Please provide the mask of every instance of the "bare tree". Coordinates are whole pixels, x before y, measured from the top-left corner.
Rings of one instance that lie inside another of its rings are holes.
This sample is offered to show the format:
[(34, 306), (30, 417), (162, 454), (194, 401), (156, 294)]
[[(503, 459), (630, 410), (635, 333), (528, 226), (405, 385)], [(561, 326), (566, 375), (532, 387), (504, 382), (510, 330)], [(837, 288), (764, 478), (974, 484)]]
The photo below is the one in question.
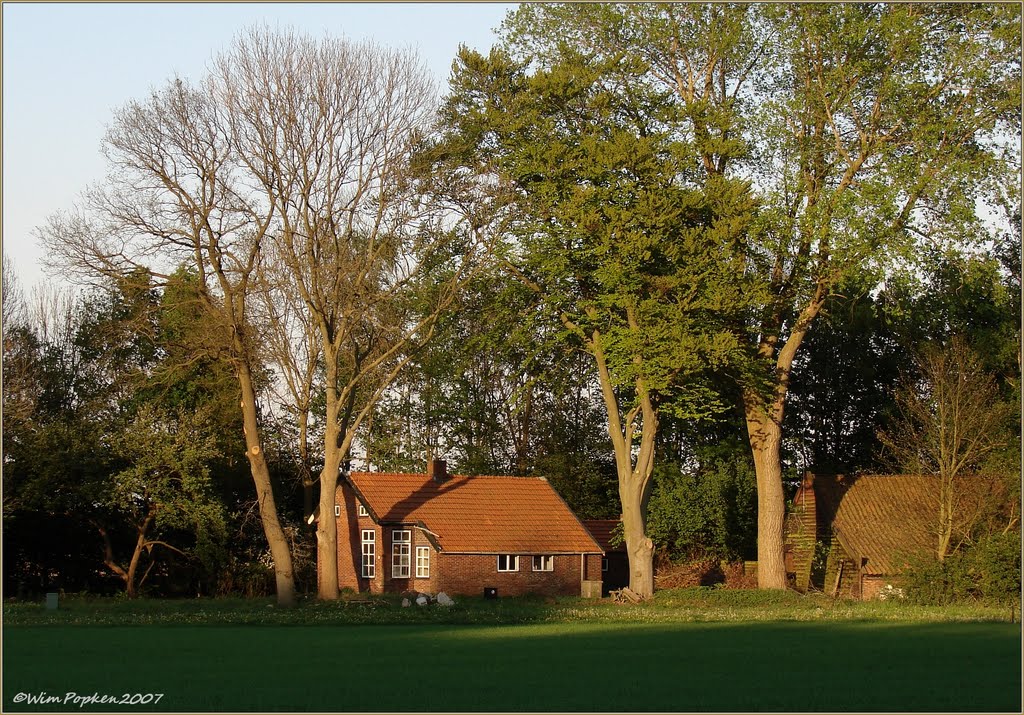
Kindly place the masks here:
[(25, 323), (25, 298), (18, 279), (16, 268), (11, 258), (5, 253), (2, 257), (2, 283), (0, 287), (0, 301), (2, 301), (2, 325), (0, 329), (5, 336), (17, 327)]
[(251, 306), (254, 274), (266, 235), (274, 218), (273, 208), (256, 201), (246, 185), (236, 148), (232, 145), (224, 109), (217, 105), (208, 89), (192, 87), (177, 78), (145, 100), (131, 102), (117, 113), (103, 143), (110, 170), (105, 182), (85, 193), (82, 206), (72, 212), (53, 216), (38, 232), (51, 253), (52, 263), (87, 281), (113, 276), (125, 279), (144, 267), (158, 281), (167, 282), (176, 266), (186, 265), (197, 274), (198, 299), (218, 330), (219, 344), (210, 347), (230, 363), (238, 380), (248, 460), (256, 489), (260, 515), (274, 563), (278, 602), (285, 606), (295, 602), (291, 554), (278, 515), (262, 445), (257, 392), (254, 380), (259, 340), (252, 327)]
[(896, 396), (899, 413), (891, 427), (878, 435), (893, 461), (909, 472), (936, 475), (939, 483), (936, 556), (941, 560), (954, 548), (953, 540), (956, 533), (977, 520), (979, 491), (970, 479), (983, 470), (988, 457), (1009, 443), (1007, 424), (1013, 410), (1000, 399), (995, 379), (985, 372), (980, 359), (959, 336), (945, 348), (931, 347), (916, 358), (917, 377), (905, 376)]
[[(327, 38), (318, 39), (257, 29), (247, 33), (216, 62), (215, 88), (231, 121), (231, 137), (265, 203), (273, 207), (276, 221), (262, 255), (266, 310), (278, 332), (279, 353), (299, 421), (300, 451), (305, 452), (314, 355), (323, 359), (323, 466), (320, 474), (319, 521), (317, 526), (319, 597), (330, 600), (338, 596), (336, 524), (333, 517), (339, 469), (376, 402), (410, 358), (413, 351), (431, 336), (439, 313), (447, 309), (479, 258), (479, 241), (453, 242), (466, 235), (441, 229), (415, 200), (409, 165), (414, 144), (432, 120), (434, 90), (422, 65), (412, 53)], [(290, 322), (277, 307), (302, 303), (306, 315)]]

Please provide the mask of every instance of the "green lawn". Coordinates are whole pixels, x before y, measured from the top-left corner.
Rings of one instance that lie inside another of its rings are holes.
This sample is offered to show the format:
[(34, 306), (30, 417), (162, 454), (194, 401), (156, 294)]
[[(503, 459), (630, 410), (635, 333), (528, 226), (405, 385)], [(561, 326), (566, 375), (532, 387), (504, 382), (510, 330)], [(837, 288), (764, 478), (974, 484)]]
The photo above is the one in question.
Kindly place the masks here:
[[(453, 609), (404, 609), (383, 598), (370, 605), (308, 603), (283, 611), (264, 601), (143, 601), (68, 599), (56, 613), (36, 604), (5, 604), (3, 640), (3, 711), (445, 711), (928, 711), (1021, 711), (1021, 631), (1004, 610), (975, 607), (933, 609), (888, 603), (856, 604), (790, 595), (699, 590), (660, 593), (653, 603), (631, 608), (564, 598), (555, 604), (507, 598), (495, 603), (468, 599)], [(80, 708), (68, 695), (164, 693), (160, 701), (150, 706), (101, 704)], [(57, 699), (44, 703), (16, 702), (19, 692)]]

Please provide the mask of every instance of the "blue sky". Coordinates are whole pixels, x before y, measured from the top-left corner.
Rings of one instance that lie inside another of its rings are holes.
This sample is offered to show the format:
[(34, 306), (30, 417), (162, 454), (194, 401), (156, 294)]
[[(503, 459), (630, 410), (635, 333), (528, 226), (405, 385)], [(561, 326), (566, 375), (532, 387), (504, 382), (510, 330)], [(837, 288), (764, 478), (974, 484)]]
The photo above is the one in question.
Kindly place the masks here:
[(213, 54), (227, 46), (239, 31), (256, 23), (357, 39), (371, 38), (381, 44), (416, 48), (443, 88), (459, 43), (484, 51), (494, 42), (494, 31), (512, 5), (481, 3), (137, 3), (3, 3), (3, 251), (15, 260), (24, 288), (45, 279), (38, 264), (41, 253), (31, 232), (53, 212), (71, 207), (82, 188), (103, 178), (106, 169), (99, 144), (114, 110), (176, 75), (198, 79)]

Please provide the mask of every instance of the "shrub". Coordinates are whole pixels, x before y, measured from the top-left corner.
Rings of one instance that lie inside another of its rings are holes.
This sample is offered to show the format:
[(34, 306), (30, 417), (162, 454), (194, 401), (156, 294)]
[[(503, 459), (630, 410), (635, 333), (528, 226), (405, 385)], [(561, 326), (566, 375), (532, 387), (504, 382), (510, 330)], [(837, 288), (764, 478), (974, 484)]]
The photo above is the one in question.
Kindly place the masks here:
[(909, 602), (923, 605), (944, 605), (960, 601), (968, 600), (976, 596), (963, 553), (957, 552), (947, 555), (943, 561), (939, 561), (934, 555), (921, 556), (908, 559), (908, 566), (903, 572), (900, 582)]
[(654, 486), (648, 510), (647, 533), (657, 546), (667, 549), (674, 561), (709, 558), (715, 561), (742, 559), (756, 550), (756, 489), (753, 467), (746, 453), (721, 455), (711, 450), (703, 450), (699, 466), (683, 469), (677, 464), (658, 465), (654, 474)]
[(1002, 603), (1014, 603), (1019, 599), (1021, 588), (1021, 543), (1019, 534), (996, 534), (986, 538), (973, 547), (970, 552), (972, 569), (981, 593), (986, 600)]
[(909, 601), (923, 605), (944, 605), (958, 602), (982, 600), (995, 603), (1014, 603), (1019, 597), (1021, 586), (1021, 567), (1020, 536), (1016, 534), (996, 534), (986, 537), (973, 546), (950, 554), (941, 562), (932, 556), (909, 560), (909, 565), (902, 575), (901, 583)]

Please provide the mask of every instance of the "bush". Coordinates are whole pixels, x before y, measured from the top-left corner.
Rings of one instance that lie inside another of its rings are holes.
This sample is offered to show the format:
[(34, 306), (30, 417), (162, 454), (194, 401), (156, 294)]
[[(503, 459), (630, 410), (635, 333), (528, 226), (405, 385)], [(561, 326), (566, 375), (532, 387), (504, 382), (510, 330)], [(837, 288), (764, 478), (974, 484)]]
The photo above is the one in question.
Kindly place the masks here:
[(971, 551), (972, 569), (983, 597), (987, 600), (1000, 603), (1014, 603), (1019, 599), (1021, 588), (1021, 543), (1019, 534), (995, 534), (981, 541)]
[(984, 538), (972, 547), (950, 554), (941, 562), (931, 556), (909, 560), (909, 565), (903, 574), (901, 582), (909, 601), (923, 605), (943, 605), (960, 602), (981, 600), (994, 603), (1013, 603), (1019, 598), (1021, 587), (1021, 567), (1020, 536), (1016, 534), (995, 534)]
[(923, 605), (945, 605), (959, 601), (972, 600), (977, 594), (972, 591), (973, 584), (968, 574), (963, 554), (958, 552), (947, 555), (944, 561), (939, 561), (932, 555), (908, 559), (908, 566), (903, 573), (900, 582), (909, 602)]
[(674, 464), (659, 465), (654, 472), (654, 486), (648, 509), (647, 533), (659, 548), (666, 549), (673, 561), (690, 560), (732, 561), (745, 558), (756, 551), (756, 482), (752, 465), (746, 453), (719, 454), (707, 449), (699, 467), (684, 469)]

